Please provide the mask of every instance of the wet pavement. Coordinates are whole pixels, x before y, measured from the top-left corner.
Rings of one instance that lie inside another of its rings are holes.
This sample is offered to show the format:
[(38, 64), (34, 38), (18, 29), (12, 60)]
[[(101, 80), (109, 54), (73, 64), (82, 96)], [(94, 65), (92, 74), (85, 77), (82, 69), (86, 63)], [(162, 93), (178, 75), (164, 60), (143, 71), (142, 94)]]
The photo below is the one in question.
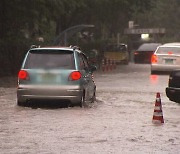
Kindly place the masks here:
[[(66, 108), (58, 106), (52, 107), (52, 105), (40, 107), (34, 109), (30, 107), (18, 107), (16, 104), (16, 79), (1, 79), (0, 94), (0, 106), (1, 110), (0, 115), (0, 153), (5, 154), (33, 154), (37, 153), (48, 154), (98, 154), (141, 153), (155, 153), (180, 154), (180, 104), (168, 100), (165, 93), (165, 89), (168, 83), (168, 75), (150, 75), (150, 65), (131, 64), (127, 66), (120, 66), (115, 70), (111, 72), (98, 72), (94, 75), (97, 86), (97, 100), (90, 108), (70, 107)], [(165, 123), (162, 125), (156, 125), (152, 124), (152, 120), (156, 96), (156, 92), (160, 92), (164, 119)]]

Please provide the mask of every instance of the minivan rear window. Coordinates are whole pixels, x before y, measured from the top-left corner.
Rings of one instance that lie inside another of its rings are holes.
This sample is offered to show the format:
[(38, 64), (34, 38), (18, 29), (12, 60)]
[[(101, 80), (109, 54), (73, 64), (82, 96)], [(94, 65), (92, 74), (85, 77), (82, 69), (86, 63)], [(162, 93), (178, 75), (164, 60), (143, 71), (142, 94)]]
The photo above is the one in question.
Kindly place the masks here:
[(47, 50), (31, 50), (27, 56), (27, 59), (26, 59), (24, 68), (27, 69), (74, 69), (75, 67), (75, 65), (73, 53), (72, 51), (64, 50), (49, 50), (45, 49)]
[(180, 55), (180, 47), (159, 47), (157, 51), (156, 52), (156, 53), (161, 54), (176, 54)]

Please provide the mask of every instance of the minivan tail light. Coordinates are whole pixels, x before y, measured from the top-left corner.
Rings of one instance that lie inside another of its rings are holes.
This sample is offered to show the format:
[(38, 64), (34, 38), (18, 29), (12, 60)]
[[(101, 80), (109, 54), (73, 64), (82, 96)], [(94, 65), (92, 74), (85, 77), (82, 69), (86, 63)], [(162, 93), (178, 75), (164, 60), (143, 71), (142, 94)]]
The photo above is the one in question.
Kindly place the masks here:
[(20, 70), (18, 74), (18, 78), (22, 80), (24, 80), (28, 79), (28, 72), (24, 70)]
[(151, 63), (157, 63), (158, 57), (157, 59), (157, 55), (153, 54), (151, 58)]
[(81, 73), (79, 71), (75, 71), (71, 73), (69, 77), (70, 80), (79, 80), (81, 77)]

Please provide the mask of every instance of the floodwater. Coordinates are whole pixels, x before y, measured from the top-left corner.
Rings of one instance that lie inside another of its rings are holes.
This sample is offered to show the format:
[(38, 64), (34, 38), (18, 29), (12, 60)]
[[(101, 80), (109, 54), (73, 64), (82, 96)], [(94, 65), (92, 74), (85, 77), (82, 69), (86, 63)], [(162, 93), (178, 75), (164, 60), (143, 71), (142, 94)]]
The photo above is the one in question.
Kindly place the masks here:
[[(147, 153), (180, 154), (180, 104), (168, 100), (165, 93), (165, 89), (168, 83), (168, 75), (150, 75), (150, 65), (140, 65), (131, 63), (127, 66), (120, 66), (111, 72), (96, 72), (94, 75), (97, 87), (97, 101), (89, 108), (71, 107), (67, 108), (57, 107), (40, 107), (36, 109), (28, 107), (18, 107), (16, 104), (16, 86), (0, 86), (0, 106), (1, 110), (0, 115), (0, 153), (5, 154), (33, 154), (37, 153), (44, 154), (107, 154), (133, 153), (131, 154)], [(152, 124), (152, 120), (157, 92), (160, 92), (162, 105), (163, 115), (165, 123), (160, 125)]]

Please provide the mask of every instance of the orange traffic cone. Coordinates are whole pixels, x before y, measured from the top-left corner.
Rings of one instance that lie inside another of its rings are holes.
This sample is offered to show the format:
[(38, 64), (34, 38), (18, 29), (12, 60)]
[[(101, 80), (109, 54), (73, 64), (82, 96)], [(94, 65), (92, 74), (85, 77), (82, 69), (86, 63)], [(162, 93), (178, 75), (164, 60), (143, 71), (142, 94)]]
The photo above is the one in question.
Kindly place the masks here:
[(155, 124), (160, 124), (164, 123), (163, 114), (162, 110), (162, 106), (161, 101), (160, 94), (159, 91), (156, 95), (156, 99), (154, 111), (152, 122)]
[(105, 70), (105, 61), (106, 60), (102, 59), (102, 67), (101, 65), (102, 68), (103, 73)]
[(113, 60), (113, 69), (116, 69), (116, 60)]

